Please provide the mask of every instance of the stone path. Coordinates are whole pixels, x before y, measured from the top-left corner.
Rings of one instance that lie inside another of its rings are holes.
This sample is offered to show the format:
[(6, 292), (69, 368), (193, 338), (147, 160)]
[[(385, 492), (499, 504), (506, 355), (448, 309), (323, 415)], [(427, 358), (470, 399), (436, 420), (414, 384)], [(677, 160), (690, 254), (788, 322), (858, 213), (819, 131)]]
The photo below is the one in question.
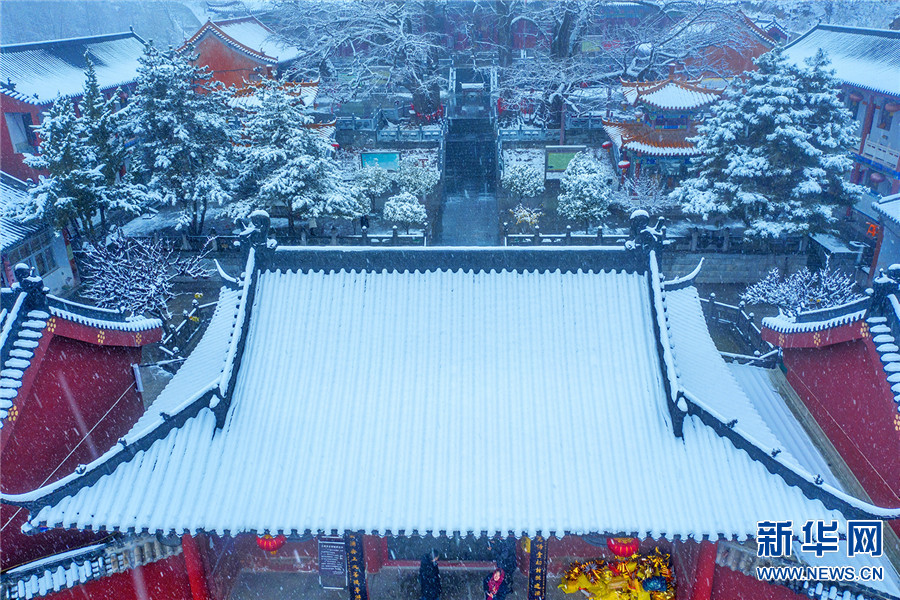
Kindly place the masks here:
[(496, 194), (468, 188), (458, 192), (447, 192), (443, 202), (442, 233), (440, 245), (445, 246), (491, 246), (500, 244), (498, 222), (498, 206)]

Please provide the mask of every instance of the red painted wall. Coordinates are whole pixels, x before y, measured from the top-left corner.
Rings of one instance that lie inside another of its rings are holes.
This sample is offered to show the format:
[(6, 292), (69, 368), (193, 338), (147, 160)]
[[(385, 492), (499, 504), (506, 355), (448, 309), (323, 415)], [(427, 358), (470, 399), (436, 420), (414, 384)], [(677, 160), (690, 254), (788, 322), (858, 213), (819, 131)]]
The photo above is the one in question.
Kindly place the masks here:
[[(6, 120), (5, 117), (0, 119), (0, 170), (24, 181), (30, 178), (37, 181), (38, 171), (27, 166), (23, 162), (24, 154), (14, 152)], [(43, 107), (28, 104), (12, 98), (4, 94), (0, 94), (0, 113), (31, 113), (32, 124), (37, 125), (41, 122), (40, 112)]]
[[(23, 399), (16, 401), (19, 413), (14, 423), (6, 423), (3, 428), (6, 439), (0, 459), (2, 466), (0, 485), (5, 492), (18, 493), (29, 491), (71, 473), (77, 465), (90, 462), (112, 446), (131, 426), (143, 412), (142, 400), (133, 388), (134, 378), (130, 365), (141, 361), (141, 348), (102, 347), (58, 336), (52, 336), (32, 386)], [(10, 522), (16, 508), (4, 505), (0, 510), (2, 517), (2, 569), (69, 548), (72, 542), (97, 539), (84, 534), (53, 532), (25, 537), (19, 529), (27, 513), (22, 511)], [(78, 445), (90, 430), (90, 436)]]
[(193, 53), (198, 57), (194, 64), (201, 67), (208, 67), (212, 74), (214, 80), (221, 82), (226, 86), (233, 86), (242, 87), (245, 80), (252, 81), (260, 79), (260, 71), (255, 71), (258, 67), (265, 76), (270, 73), (270, 65), (237, 50), (226, 44), (222, 40), (212, 33), (206, 33), (194, 44)]
[(191, 594), (183, 556), (176, 555), (139, 568), (119, 573), (44, 597), (47, 600), (191, 600)]
[[(884, 506), (900, 506), (900, 471), (897, 467), (900, 450), (900, 432), (895, 427), (896, 406), (879, 357), (870, 336), (863, 339), (833, 345), (822, 348), (784, 349), (784, 362), (788, 369), (787, 378), (821, 427), (875, 503)], [(900, 522), (894, 521), (890, 524), (900, 534)]]
[(754, 577), (749, 577), (725, 567), (717, 567), (715, 572), (714, 585), (711, 595), (711, 600), (799, 600), (806, 597), (795, 593), (782, 586), (761, 582)]

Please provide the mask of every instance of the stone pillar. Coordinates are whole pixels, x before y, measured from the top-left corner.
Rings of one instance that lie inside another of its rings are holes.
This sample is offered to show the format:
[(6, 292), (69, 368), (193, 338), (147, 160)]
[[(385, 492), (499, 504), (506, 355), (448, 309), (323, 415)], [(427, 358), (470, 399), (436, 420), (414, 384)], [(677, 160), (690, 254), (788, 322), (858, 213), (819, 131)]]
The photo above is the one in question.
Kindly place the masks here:
[(206, 580), (205, 571), (196, 540), (191, 535), (186, 533), (182, 537), (182, 548), (188, 577), (193, 600), (211, 600)]
[(716, 567), (717, 544), (703, 539), (700, 543), (699, 557), (696, 563), (693, 591), (691, 600), (710, 600), (712, 593), (713, 583)]
[(539, 535), (531, 539), (531, 547), (527, 595), (528, 600), (544, 600), (546, 596), (547, 543), (546, 539)]

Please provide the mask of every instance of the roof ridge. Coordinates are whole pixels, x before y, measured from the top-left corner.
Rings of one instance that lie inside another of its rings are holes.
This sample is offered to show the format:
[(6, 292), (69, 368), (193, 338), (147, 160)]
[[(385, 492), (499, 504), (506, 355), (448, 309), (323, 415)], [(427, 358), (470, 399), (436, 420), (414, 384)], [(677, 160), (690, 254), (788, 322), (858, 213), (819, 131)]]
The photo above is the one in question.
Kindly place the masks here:
[(86, 36), (29, 42), (20, 43), (14, 44), (0, 45), (0, 52), (12, 52), (24, 50), (29, 50), (47, 45), (54, 45), (87, 41), (94, 41), (98, 42), (107, 41), (111, 41), (115, 39), (123, 39), (127, 37), (133, 37), (138, 39), (143, 42), (145, 41), (133, 31), (122, 32), (107, 34), (103, 34), (92, 36)]
[(184, 50), (202, 36), (204, 32), (211, 31), (216, 35), (220, 37), (228, 44), (234, 45), (236, 48), (254, 56), (270, 62), (277, 62), (277, 57), (270, 56), (261, 51), (255, 50), (237, 40), (225, 32), (213, 21), (208, 20), (205, 24), (178, 48), (179, 53)]

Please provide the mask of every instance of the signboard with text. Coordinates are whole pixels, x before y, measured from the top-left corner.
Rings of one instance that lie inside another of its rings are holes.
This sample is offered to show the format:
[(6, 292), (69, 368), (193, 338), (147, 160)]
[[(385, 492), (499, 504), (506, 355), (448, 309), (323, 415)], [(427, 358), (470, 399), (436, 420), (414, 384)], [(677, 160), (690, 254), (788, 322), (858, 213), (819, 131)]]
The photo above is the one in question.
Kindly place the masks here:
[(323, 536), (318, 538), (318, 565), (320, 585), (326, 589), (343, 589), (347, 587), (347, 557), (344, 537)]

